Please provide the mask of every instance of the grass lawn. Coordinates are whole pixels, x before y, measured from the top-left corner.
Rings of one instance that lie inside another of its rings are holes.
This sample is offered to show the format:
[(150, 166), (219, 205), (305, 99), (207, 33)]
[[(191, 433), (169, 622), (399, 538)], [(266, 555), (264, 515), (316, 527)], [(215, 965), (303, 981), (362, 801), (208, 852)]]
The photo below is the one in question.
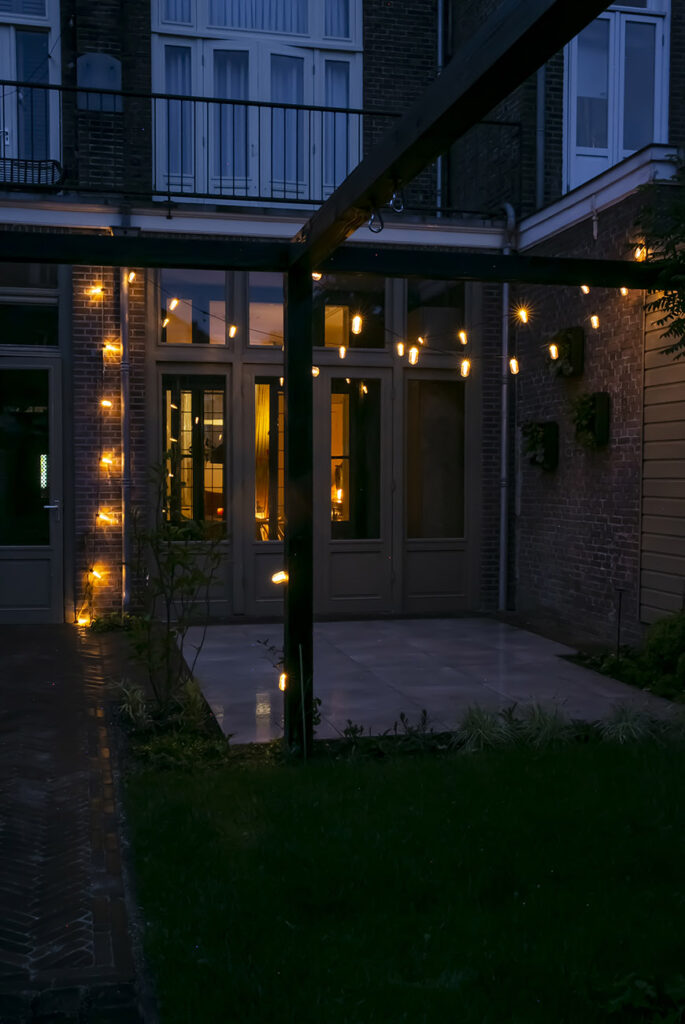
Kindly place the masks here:
[(685, 745), (646, 742), (623, 746), (594, 742), (538, 752), (521, 748), (449, 757), (414, 756), (377, 761), (315, 761), (306, 766), (239, 763), (191, 774), (150, 770), (128, 777), (127, 802), (148, 958), (157, 982), (162, 1023), (346, 1024), (448, 1022), (487, 1024), (685, 1020)]

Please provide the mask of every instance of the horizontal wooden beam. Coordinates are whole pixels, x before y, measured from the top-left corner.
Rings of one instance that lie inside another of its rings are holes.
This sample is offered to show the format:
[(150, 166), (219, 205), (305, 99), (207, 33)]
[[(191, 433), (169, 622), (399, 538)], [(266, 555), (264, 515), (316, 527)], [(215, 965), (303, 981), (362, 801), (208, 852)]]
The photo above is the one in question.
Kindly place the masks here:
[(474, 35), (466, 40), (439, 76), (412, 105), (402, 119), (385, 133), (377, 144), (295, 236), (298, 247), (292, 254), (295, 259), (307, 259), (315, 267), (370, 217), (370, 213), (388, 203), (394, 192), (412, 180), (566, 44), (606, 7), (605, 0), (505, 0), (499, 8)]

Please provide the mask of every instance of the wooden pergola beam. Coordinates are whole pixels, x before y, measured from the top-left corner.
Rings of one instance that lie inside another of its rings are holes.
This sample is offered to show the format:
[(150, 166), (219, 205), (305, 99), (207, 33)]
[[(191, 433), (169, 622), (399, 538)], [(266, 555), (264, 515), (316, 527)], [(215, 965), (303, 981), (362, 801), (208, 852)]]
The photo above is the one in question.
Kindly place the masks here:
[(394, 192), (411, 181), (488, 113), (606, 8), (605, 0), (504, 0), (500, 8), (459, 49), (436, 80), (418, 97), (401, 120), (387, 131), (377, 144), (295, 236), (295, 260), (308, 260), (311, 265), (317, 266), (376, 210), (388, 203)]

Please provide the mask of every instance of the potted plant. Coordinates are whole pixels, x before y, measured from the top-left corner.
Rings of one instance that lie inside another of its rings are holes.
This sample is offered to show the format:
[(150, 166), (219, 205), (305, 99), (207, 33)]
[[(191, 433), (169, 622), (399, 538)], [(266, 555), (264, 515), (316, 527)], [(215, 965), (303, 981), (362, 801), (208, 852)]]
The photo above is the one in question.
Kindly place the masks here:
[(595, 449), (606, 445), (609, 440), (610, 400), (608, 392), (582, 393), (571, 402), (571, 418), (575, 428), (576, 439), (584, 448)]
[(548, 367), (552, 376), (577, 377), (582, 375), (584, 367), (584, 332), (582, 327), (568, 327), (559, 331), (549, 339), (546, 350)]
[(529, 455), (530, 464), (541, 468), (546, 471), (553, 471), (558, 465), (558, 425), (555, 421), (543, 422), (530, 422), (522, 423), (523, 453)]

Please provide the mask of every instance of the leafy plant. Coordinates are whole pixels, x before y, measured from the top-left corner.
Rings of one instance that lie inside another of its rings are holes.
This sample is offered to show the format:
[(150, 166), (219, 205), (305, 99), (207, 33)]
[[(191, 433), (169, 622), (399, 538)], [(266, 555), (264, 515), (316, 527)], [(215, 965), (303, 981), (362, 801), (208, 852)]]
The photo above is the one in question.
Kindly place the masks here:
[(506, 746), (515, 742), (517, 731), (511, 717), (474, 705), (468, 708), (460, 724), (458, 734), (461, 750), (466, 753)]
[(138, 616), (129, 613), (113, 612), (108, 612), (95, 617), (92, 621), (90, 627), (91, 631), (98, 633), (102, 633), (122, 630), (129, 631), (133, 629), (138, 620)]
[(530, 456), (530, 464), (540, 466), (545, 470), (554, 470), (558, 463), (558, 427), (556, 422), (544, 422), (544, 423), (528, 421), (522, 424), (521, 428), (523, 441), (523, 452)]
[(639, 710), (627, 704), (617, 704), (608, 719), (602, 721), (599, 725), (601, 736), (605, 740), (621, 744), (655, 738), (659, 733), (659, 726), (652, 717)]
[[(552, 376), (573, 377), (582, 374), (584, 363), (584, 336), (582, 327), (570, 327), (557, 332), (549, 341), (546, 348), (548, 369)], [(550, 348), (552, 344), (556, 345), (558, 355), (556, 359), (552, 358)]]
[(671, 182), (655, 182), (643, 187), (643, 195), (649, 199), (642, 209), (639, 224), (644, 233), (647, 250), (651, 260), (661, 261), (662, 267), (656, 286), (651, 292), (657, 296), (644, 305), (648, 313), (660, 314), (655, 319), (656, 327), (663, 328), (662, 337), (668, 343), (660, 352), (671, 355), (677, 360), (685, 357), (685, 162), (677, 157), (674, 162), (674, 176)]
[(575, 436), (578, 443), (587, 448), (593, 449), (598, 447), (594, 430), (595, 412), (595, 402), (592, 394), (587, 393), (578, 396), (571, 401), (571, 419), (575, 429)]
[(120, 712), (126, 721), (136, 730), (147, 729), (151, 723), (151, 718), (145, 693), (138, 685), (121, 685), (118, 692), (118, 704)]

